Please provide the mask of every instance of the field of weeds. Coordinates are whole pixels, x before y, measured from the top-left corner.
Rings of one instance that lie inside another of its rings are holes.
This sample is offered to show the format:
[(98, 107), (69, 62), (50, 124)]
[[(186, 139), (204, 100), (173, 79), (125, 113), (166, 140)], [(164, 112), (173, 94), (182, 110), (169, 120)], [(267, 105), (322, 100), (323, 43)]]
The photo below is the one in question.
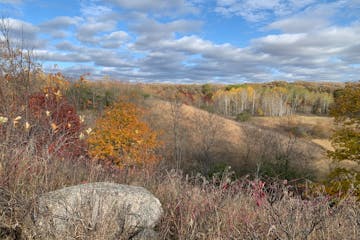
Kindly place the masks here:
[(110, 166), (106, 166), (90, 161), (86, 158), (76, 159), (61, 159), (51, 156), (34, 152), (30, 144), (20, 147), (13, 146), (11, 151), (2, 145), (1, 152), (2, 168), (0, 180), (0, 237), (6, 239), (15, 239), (20, 236), (24, 218), (31, 210), (34, 205), (38, 196), (46, 192), (67, 186), (91, 182), (105, 181), (142, 186), (151, 191), (161, 202), (164, 209), (164, 214), (160, 223), (157, 228), (162, 239), (358, 239), (360, 235), (360, 205), (350, 195), (339, 199), (320, 194), (310, 197), (306, 195), (306, 189), (297, 189), (291, 182), (276, 180), (263, 180), (247, 177), (234, 180), (230, 168), (221, 175), (215, 175), (211, 178), (206, 178), (200, 175), (194, 176), (185, 175), (179, 171), (155, 169), (149, 170), (121, 170)]

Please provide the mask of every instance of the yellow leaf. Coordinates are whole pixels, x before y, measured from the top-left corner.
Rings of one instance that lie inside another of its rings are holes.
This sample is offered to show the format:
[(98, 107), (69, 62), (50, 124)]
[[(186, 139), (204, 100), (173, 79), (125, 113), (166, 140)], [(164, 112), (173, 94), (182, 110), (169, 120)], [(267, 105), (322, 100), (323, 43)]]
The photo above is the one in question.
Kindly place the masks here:
[(4, 117), (0, 116), (0, 124), (3, 123), (7, 123), (8, 122), (8, 118), (6, 117)]
[(58, 128), (58, 127), (55, 123), (51, 123), (51, 126), (52, 130), (56, 132)]
[(27, 121), (24, 126), (27, 131), (30, 127), (30, 125)]

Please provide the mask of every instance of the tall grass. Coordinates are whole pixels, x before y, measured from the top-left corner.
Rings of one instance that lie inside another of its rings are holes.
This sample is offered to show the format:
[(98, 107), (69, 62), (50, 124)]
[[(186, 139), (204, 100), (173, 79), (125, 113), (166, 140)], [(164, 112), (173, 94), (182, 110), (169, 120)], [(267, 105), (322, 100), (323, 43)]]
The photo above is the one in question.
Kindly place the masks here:
[[(179, 170), (169, 170), (162, 168), (162, 164), (152, 169), (119, 169), (113, 166), (101, 164), (88, 157), (85, 150), (82, 154), (57, 154), (45, 143), (49, 140), (60, 139), (56, 146), (61, 152), (75, 148), (62, 148), (61, 143), (66, 143), (65, 146), (77, 144), (77, 140), (78, 131), (70, 136), (50, 129), (48, 130), (34, 122), (31, 129), (24, 128), (24, 120), (19, 120), (16, 124), (10, 118), (7, 123), (1, 125), (0, 150), (0, 238), (15, 239), (20, 237), (29, 215), (37, 203), (37, 198), (47, 192), (68, 186), (92, 182), (111, 182), (143, 186), (152, 192), (161, 202), (164, 209), (164, 214), (157, 228), (161, 239), (184, 239), (188, 240), (207, 239), (360, 239), (360, 204), (351, 195), (336, 199), (318, 191), (317, 195), (307, 198), (293, 190), (293, 186), (285, 181), (276, 180), (263, 182), (261, 179), (245, 177), (235, 180), (233, 173), (228, 169), (221, 174), (216, 174), (209, 178), (199, 175), (185, 175)], [(77, 239), (88, 239), (88, 235), (82, 235)]]
[(230, 171), (226, 171), (221, 175), (215, 175), (211, 180), (200, 175), (190, 176), (174, 170), (169, 171), (158, 169), (143, 169), (123, 170), (99, 164), (84, 157), (75, 159), (60, 159), (45, 152), (37, 152), (32, 149), (31, 142), (21, 147), (13, 146), (12, 150), (1, 148), (2, 163), (5, 155), (8, 162), (3, 166), (0, 178), (0, 236), (10, 234), (14, 236), (20, 232), (26, 216), (36, 202), (36, 198), (46, 192), (58, 189), (67, 186), (91, 182), (105, 181), (143, 186), (150, 190), (161, 202), (164, 209), (164, 214), (157, 228), (160, 234), (161, 239), (292, 239), (358, 239), (360, 235), (360, 208), (359, 203), (349, 196), (336, 203), (330, 198), (325, 195), (319, 195), (310, 199), (305, 199), (291, 190), (291, 185), (281, 181), (266, 183), (258, 179), (245, 178), (234, 180)]
[[(62, 118), (54, 118), (49, 123), (47, 109), (39, 109), (42, 117), (37, 121), (29, 119), (31, 127), (26, 128), (27, 119), (10, 118), (0, 126), (0, 238), (19, 239), (21, 232), (25, 230), (26, 222), (37, 202), (38, 197), (47, 192), (68, 186), (92, 182), (112, 182), (143, 186), (152, 192), (161, 202), (164, 209), (164, 214), (157, 228), (161, 239), (182, 239), (186, 240), (209, 239), (360, 239), (360, 204), (351, 195), (336, 199), (320, 192), (316, 195), (306, 198), (292, 189), (292, 185), (285, 181), (276, 180), (264, 182), (260, 179), (247, 177), (236, 179), (231, 171), (227, 170), (220, 174), (216, 174), (209, 178), (200, 175), (185, 175), (179, 170), (169, 170), (162, 168), (162, 164), (152, 169), (119, 169), (113, 166), (101, 164), (88, 157), (85, 151), (74, 154), (63, 154), (77, 149), (69, 146), (78, 144), (80, 127), (73, 129), (69, 126), (68, 116), (59, 114)], [(71, 110), (73, 123), (79, 120), (75, 112)], [(55, 113), (60, 109), (61, 103), (50, 112)], [(82, 235), (77, 239), (89, 239), (88, 235)], [(56, 121), (58, 127), (52, 130), (52, 124)], [(57, 151), (49, 146), (56, 146)], [(68, 129), (73, 130), (69, 136)], [(41, 124), (43, 119), (46, 124)]]

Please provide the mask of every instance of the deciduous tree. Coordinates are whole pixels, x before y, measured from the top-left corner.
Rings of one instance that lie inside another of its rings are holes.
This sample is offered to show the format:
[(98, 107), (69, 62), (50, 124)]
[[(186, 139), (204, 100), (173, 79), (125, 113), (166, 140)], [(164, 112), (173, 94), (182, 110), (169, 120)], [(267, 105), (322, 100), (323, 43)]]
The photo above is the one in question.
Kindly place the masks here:
[(158, 159), (155, 150), (159, 145), (156, 133), (149, 128), (147, 124), (140, 119), (141, 117), (142, 111), (133, 104), (124, 101), (120, 101), (107, 109), (104, 116), (97, 121), (95, 129), (88, 139), (89, 147), (89, 152), (91, 156), (100, 160), (117, 165), (121, 168), (139, 166), (155, 163)]
[[(327, 191), (332, 194), (336, 193), (342, 195), (350, 191), (360, 199), (360, 174), (359, 170), (360, 160), (360, 83), (355, 83), (351, 84), (347, 84), (345, 88), (335, 91), (334, 94), (335, 101), (333, 106), (331, 109), (331, 115), (335, 117), (336, 122), (340, 128), (335, 133), (332, 138), (332, 143), (335, 150), (330, 152), (329, 155), (337, 165), (330, 175), (330, 183), (327, 187)], [(349, 160), (358, 164), (358, 168), (349, 169), (341, 168), (341, 162), (346, 160)]]
[(329, 153), (331, 157), (335, 160), (339, 161), (348, 160), (355, 161), (360, 165), (360, 83), (356, 84), (349, 84), (343, 89), (339, 90), (335, 92), (335, 103), (331, 110), (331, 115), (335, 117), (336, 122), (341, 128), (333, 135), (332, 141), (335, 151)]

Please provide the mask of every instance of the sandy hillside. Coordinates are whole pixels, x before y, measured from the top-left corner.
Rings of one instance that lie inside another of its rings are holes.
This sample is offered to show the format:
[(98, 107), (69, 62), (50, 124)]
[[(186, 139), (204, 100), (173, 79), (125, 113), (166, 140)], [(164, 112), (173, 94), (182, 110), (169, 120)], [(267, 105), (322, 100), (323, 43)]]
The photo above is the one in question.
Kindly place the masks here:
[[(212, 159), (226, 163), (239, 168), (249, 165), (256, 165), (259, 160), (268, 160), (275, 156), (285, 156), (291, 159), (293, 165), (301, 167), (309, 167), (317, 172), (316, 175), (323, 176), (328, 170), (328, 161), (324, 154), (327, 151), (316, 142), (310, 140), (295, 137), (288, 133), (279, 131), (275, 128), (271, 128), (260, 124), (244, 123), (239, 123), (216, 115), (210, 114), (202, 110), (186, 105), (182, 105), (179, 109), (179, 119), (177, 122), (182, 127), (180, 132), (183, 152), (183, 156), (187, 156), (187, 159), (191, 159), (190, 153), (193, 153), (205, 148), (204, 145), (211, 145), (209, 152), (211, 152)], [(162, 131), (162, 138), (166, 145), (171, 149), (173, 141), (173, 119), (172, 109), (176, 109), (167, 102), (153, 99), (147, 101), (150, 114), (149, 120), (155, 128)]]

